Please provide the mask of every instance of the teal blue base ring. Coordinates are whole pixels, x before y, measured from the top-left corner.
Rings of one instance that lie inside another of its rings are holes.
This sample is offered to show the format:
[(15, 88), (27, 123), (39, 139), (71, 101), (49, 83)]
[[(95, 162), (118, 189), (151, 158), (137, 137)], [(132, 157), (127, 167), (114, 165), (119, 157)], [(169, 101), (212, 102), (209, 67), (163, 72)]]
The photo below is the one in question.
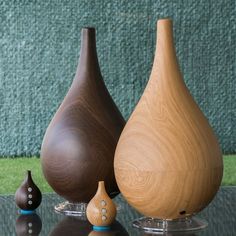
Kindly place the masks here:
[(96, 231), (108, 231), (112, 228), (109, 226), (93, 226), (93, 230)]
[(26, 215), (35, 214), (35, 210), (21, 210), (23, 209), (19, 210), (19, 213), (23, 215)]

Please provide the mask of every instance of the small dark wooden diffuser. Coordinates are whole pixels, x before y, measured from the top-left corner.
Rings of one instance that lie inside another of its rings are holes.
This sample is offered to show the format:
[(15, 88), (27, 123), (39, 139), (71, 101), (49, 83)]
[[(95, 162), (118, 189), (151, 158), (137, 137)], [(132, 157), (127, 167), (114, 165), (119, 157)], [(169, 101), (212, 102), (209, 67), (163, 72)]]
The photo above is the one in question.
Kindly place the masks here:
[(96, 192), (97, 186), (97, 182), (101, 179), (105, 180), (108, 193), (112, 198), (119, 193), (114, 174), (113, 164), (115, 148), (125, 123), (124, 119), (113, 101), (103, 81), (98, 62), (96, 50), (95, 28), (84, 28), (82, 31), (82, 38), (80, 60), (75, 78), (69, 91), (51, 122), (47, 130), (42, 144), (41, 155), (41, 159), (43, 172), (48, 182), (57, 193), (71, 202), (89, 202)]
[(23, 182), (19, 188), (17, 190), (15, 194), (15, 201), (18, 207), (23, 210), (28, 211), (32, 211), (36, 209), (40, 204), (42, 199), (42, 196), (40, 191), (33, 181), (30, 170), (28, 170), (25, 178)]

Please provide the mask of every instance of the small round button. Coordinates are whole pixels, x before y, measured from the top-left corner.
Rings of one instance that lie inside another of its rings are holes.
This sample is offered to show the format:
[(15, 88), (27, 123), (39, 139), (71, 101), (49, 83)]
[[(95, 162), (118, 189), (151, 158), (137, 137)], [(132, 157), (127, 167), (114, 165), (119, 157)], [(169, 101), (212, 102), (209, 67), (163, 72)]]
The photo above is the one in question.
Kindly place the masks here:
[(101, 203), (102, 206), (106, 206), (106, 204), (107, 204), (105, 200), (102, 200)]
[(28, 224), (29, 227), (32, 227), (33, 224), (30, 222)]
[(103, 208), (102, 208), (101, 212), (104, 214), (107, 213), (107, 209)]
[(33, 202), (30, 200), (28, 202), (29, 205), (32, 205)]
[(30, 194), (29, 193), (28, 198), (32, 199), (32, 194)]
[(28, 231), (29, 234), (32, 234), (33, 232), (32, 228), (31, 230), (30, 228)]
[(102, 221), (106, 221), (107, 217), (103, 215), (102, 217)]
[(28, 189), (28, 192), (32, 192), (32, 188), (30, 186)]

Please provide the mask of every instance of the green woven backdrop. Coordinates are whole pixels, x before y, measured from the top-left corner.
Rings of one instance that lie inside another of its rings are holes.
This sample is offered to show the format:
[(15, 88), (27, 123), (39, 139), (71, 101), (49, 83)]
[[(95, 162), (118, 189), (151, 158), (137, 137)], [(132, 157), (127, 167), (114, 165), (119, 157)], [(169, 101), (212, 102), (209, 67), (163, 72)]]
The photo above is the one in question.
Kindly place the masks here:
[(127, 119), (139, 98), (148, 80), (152, 64), (155, 44), (156, 20), (162, 17), (170, 17), (174, 19), (175, 38), (178, 57), (183, 74), (188, 87), (215, 130), (218, 136), (224, 153), (236, 153), (236, 131), (235, 127), (236, 95), (236, 8), (234, 0), (221, 0), (213, 1), (207, 0), (175, 1), (157, 0), (125, 1), (119, 0), (113, 1), (105, 0), (99, 1), (77, 0), (67, 0), (19, 1), (2, 0), (0, 4), (0, 137), (0, 156), (38, 155), (44, 133), (53, 115), (70, 87), (76, 68), (80, 50), (80, 32), (82, 26), (95, 26), (97, 30), (97, 48), (102, 73), (107, 86), (113, 98)]

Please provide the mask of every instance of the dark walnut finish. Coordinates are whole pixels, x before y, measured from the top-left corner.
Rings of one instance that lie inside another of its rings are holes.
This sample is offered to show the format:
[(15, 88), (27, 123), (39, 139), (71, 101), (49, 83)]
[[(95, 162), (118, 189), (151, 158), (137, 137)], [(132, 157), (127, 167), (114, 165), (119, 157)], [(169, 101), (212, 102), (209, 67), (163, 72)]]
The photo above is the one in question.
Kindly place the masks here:
[(26, 176), (23, 182), (19, 188), (17, 190), (15, 194), (15, 201), (18, 207), (23, 210), (33, 211), (34, 210), (40, 205), (42, 198), (41, 192), (40, 191), (33, 181), (30, 170), (28, 170), (26, 174)]
[(125, 121), (112, 99), (103, 81), (99, 66), (96, 49), (95, 28), (84, 28), (82, 31), (82, 38), (80, 60), (74, 80), (66, 96), (48, 127), (42, 144), (41, 155), (41, 160), (43, 172), (48, 182), (57, 193), (71, 202), (89, 202), (96, 192), (98, 181), (103, 180), (106, 182), (107, 192), (112, 197), (116, 196), (119, 192), (114, 175), (113, 163), (115, 148), (122, 130), (125, 124)]

